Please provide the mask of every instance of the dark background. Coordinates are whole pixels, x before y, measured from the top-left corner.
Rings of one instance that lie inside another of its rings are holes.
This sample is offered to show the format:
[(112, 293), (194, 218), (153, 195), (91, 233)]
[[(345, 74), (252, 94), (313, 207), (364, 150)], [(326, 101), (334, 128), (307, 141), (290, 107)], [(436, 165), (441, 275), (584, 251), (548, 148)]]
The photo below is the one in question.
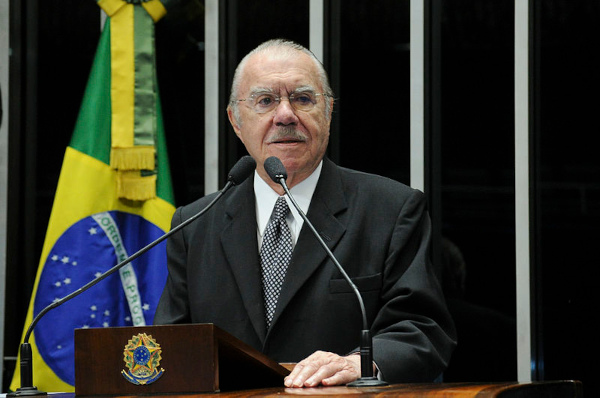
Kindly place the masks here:
[[(512, 0), (427, 0), (427, 188), (436, 234), (433, 255), (444, 274), (447, 297), (459, 331), (459, 346), (445, 375), (446, 381), (499, 381), (516, 379), (514, 145), (514, 4)], [(598, 348), (591, 324), (597, 312), (598, 251), (600, 211), (600, 167), (596, 145), (599, 80), (600, 3), (589, 0), (531, 0), (532, 36), (531, 214), (534, 308), (534, 376), (539, 379), (582, 379), (587, 395), (593, 396)], [(64, 152), (72, 132), (99, 35), (101, 13), (93, 0), (11, 0), (10, 100), (4, 111), (9, 117), (9, 176), (5, 356), (16, 356)], [(409, 104), (409, 1), (326, 0), (325, 62), (337, 97), (329, 156), (343, 166), (381, 174), (409, 184)], [(202, 0), (178, 0), (156, 27), (157, 67), (176, 203), (182, 205), (204, 195), (204, 9)], [(283, 36), (308, 46), (309, 26), (308, 0), (279, 2), (230, 0), (220, 2), (221, 91), (220, 176), (245, 152), (226, 122), (225, 105), (232, 72), (240, 57), (264, 40)], [(4, 390), (11, 378), (15, 360), (4, 360)], [(464, 277), (464, 285), (456, 285), (457, 275)]]

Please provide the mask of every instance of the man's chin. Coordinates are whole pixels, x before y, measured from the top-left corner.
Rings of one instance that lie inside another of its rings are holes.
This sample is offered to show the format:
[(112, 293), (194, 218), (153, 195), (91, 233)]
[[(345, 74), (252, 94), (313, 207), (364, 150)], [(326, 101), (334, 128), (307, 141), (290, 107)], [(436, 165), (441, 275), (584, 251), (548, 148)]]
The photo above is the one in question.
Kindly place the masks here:
[(291, 144), (271, 144), (267, 153), (265, 159), (269, 157), (274, 156), (280, 159), (286, 168), (286, 169), (296, 167), (301, 164), (306, 162), (305, 157), (307, 150), (306, 146), (302, 143), (295, 143)]

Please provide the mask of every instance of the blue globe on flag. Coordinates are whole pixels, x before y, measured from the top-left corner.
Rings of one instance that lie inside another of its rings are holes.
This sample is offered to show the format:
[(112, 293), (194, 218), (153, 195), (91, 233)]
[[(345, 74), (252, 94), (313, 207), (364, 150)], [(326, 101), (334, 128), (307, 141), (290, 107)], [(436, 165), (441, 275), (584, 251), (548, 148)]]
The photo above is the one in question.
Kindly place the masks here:
[[(155, 311), (167, 277), (165, 241), (80, 295), (47, 313), (34, 328), (35, 342), (40, 354), (48, 366), (66, 383), (74, 385), (74, 329), (107, 327), (148, 325), (152, 324)], [(34, 316), (53, 302), (75, 291), (164, 234), (160, 228), (138, 215), (116, 211), (110, 211), (92, 215), (82, 219), (71, 226), (56, 241), (45, 262), (39, 281), (38, 290), (34, 303)]]

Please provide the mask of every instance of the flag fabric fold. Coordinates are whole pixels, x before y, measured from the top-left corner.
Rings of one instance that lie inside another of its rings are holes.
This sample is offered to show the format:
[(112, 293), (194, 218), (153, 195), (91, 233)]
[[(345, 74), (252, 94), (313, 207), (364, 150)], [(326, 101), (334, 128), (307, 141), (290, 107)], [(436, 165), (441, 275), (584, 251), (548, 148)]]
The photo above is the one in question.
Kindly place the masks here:
[[(143, 30), (132, 29), (129, 39), (111, 35), (113, 20), (109, 17), (103, 29), (71, 142), (66, 149), (25, 325), (24, 332), (37, 314), (52, 302), (69, 294), (164, 234), (170, 227), (170, 221), (175, 208), (155, 73), (153, 28), (145, 21)], [(33, 355), (33, 384), (43, 391), (74, 392), (74, 356), (73, 335), (76, 328), (108, 327), (152, 324), (155, 310), (167, 278), (165, 241), (156, 247), (74, 299), (54, 309), (39, 321), (30, 338)], [(115, 107), (115, 90), (113, 70), (117, 55), (112, 51), (120, 40), (130, 43), (146, 40), (143, 56), (133, 56), (133, 103), (129, 104), (132, 117), (119, 118), (114, 116), (123, 110)], [(118, 169), (112, 166), (111, 155), (114, 151), (114, 129), (128, 130), (135, 136), (135, 130), (141, 131), (140, 139), (132, 138), (132, 152), (121, 154), (123, 158), (133, 157), (138, 159), (121, 161)], [(156, 19), (145, 8), (118, 0), (101, 0), (119, 11), (130, 8), (131, 14), (146, 13), (152, 25)], [(138, 69), (146, 81), (139, 84), (141, 100), (135, 100), (135, 82)], [(10, 388), (11, 392), (20, 387), (20, 370), (17, 365)], [(159, 0), (151, 0), (152, 6), (160, 9)], [(151, 34), (150, 40), (133, 36)], [(150, 152), (151, 163), (146, 161)]]

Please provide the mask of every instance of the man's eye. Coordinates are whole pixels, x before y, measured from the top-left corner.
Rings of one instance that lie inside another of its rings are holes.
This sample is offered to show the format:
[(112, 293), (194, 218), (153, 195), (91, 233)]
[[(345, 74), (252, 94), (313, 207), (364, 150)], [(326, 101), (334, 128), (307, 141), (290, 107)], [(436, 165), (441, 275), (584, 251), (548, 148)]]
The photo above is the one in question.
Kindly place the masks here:
[(313, 103), (312, 97), (310, 95), (306, 94), (295, 94), (293, 97), (294, 102), (300, 105), (305, 105)]
[(262, 95), (256, 98), (256, 104), (262, 107), (266, 107), (270, 106), (275, 102), (275, 98), (272, 96), (266, 95)]

